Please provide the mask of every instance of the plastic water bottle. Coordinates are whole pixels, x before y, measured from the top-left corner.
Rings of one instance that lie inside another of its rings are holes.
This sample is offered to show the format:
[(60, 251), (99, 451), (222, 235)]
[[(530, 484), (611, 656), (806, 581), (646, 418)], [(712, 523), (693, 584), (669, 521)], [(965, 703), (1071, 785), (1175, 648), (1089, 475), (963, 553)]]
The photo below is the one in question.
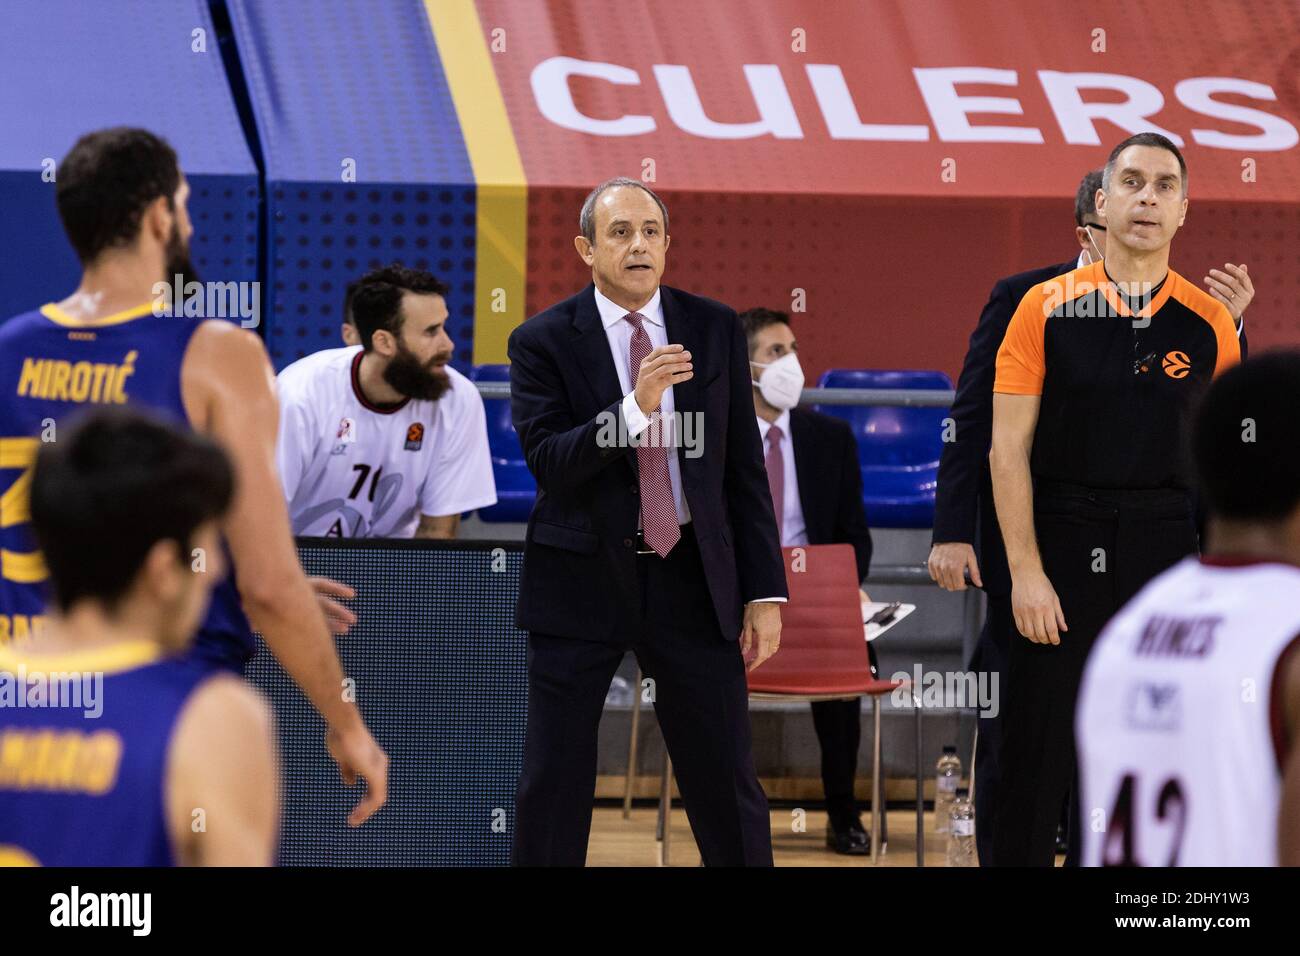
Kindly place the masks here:
[(936, 833), (949, 833), (949, 812), (959, 784), (962, 772), (961, 762), (957, 755), (955, 746), (945, 746), (936, 767), (935, 812), (936, 826)]
[(947, 853), (947, 866), (952, 867), (978, 867), (978, 860), (975, 841), (975, 824), (974, 809), (968, 797), (969, 790), (963, 787), (957, 790), (949, 812), (950, 826)]

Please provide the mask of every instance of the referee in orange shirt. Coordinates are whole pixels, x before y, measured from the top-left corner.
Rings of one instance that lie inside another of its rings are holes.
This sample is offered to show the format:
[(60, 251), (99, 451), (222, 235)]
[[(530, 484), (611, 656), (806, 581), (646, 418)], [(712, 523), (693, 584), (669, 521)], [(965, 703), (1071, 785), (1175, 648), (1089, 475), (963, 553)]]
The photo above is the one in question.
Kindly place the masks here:
[[(1158, 133), (1141, 133), (1118, 144), (1109, 156), (1095, 202), (1108, 236), (1105, 259), (1030, 288), (1016, 310), (997, 358), (990, 460), (994, 497), (1012, 578), (1012, 612), (1022, 639), (1011, 643), (1002, 755), (1003, 788), (993, 830), (997, 865), (1053, 865), (1056, 828), (1063, 799), (1076, 790), (1072, 719), (1079, 680), (1090, 647), (1105, 622), (1151, 578), (1197, 549), (1188, 448), (1189, 416), (1214, 377), (1241, 360), (1235, 324), (1226, 306), (1168, 268), (1171, 240), (1187, 214), (1187, 169), (1178, 147)], [(1075, 802), (1067, 864), (1077, 862), (1080, 818), (1090, 811)]]

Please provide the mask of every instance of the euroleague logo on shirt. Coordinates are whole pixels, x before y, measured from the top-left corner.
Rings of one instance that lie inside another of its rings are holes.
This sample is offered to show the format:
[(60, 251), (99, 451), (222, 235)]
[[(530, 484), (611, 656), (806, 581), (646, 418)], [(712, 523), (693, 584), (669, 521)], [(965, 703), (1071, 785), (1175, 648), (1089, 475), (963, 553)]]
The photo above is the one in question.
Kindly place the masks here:
[(421, 449), (424, 435), (424, 425), (419, 422), (414, 422), (408, 428), (404, 446), (405, 450), (416, 451)]
[(356, 442), (356, 431), (353, 419), (345, 417), (340, 422), (336, 435), (336, 443), (331, 450), (331, 455), (340, 455), (345, 453), (348, 445)]
[(1175, 350), (1167, 353), (1163, 358), (1162, 365), (1165, 374), (1174, 379), (1183, 379), (1190, 373), (1190, 359), (1185, 352)]

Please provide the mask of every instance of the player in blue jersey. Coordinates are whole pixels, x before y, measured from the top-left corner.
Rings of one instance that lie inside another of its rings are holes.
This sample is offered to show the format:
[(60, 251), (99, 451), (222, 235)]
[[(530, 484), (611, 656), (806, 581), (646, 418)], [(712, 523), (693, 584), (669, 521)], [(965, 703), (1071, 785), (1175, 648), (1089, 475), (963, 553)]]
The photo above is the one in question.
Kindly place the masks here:
[(249, 621), (328, 723), (327, 745), (348, 784), (363, 776), (370, 787), (349, 820), (358, 826), (386, 800), (387, 758), (366, 728), (357, 709), (342, 693), (343, 675), (329, 629), (346, 629), (351, 614), (331, 597), (351, 593), (333, 582), (306, 578), (299, 563), (274, 463), (278, 414), (273, 371), (261, 341), (255, 334), (228, 321), (165, 314), (157, 290), (196, 278), (189, 256), (188, 184), (169, 145), (144, 129), (114, 128), (82, 136), (57, 168), (56, 199), (61, 220), (84, 269), (81, 281), (71, 296), (0, 323), (0, 645), (39, 633), (46, 604), (45, 568), (27, 525), (26, 491), (35, 450), (69, 412), (88, 406), (139, 405), (214, 439), (230, 456), (237, 479), (236, 497), (220, 528), (233, 565), (231, 577), (217, 586), (192, 652), (197, 659), (238, 672), (254, 649)]
[(278, 818), (278, 768), (268, 707), (246, 681), (184, 655), (222, 566), (219, 525), (235, 493), (235, 475), (222, 449), (204, 438), (128, 410), (98, 410), (41, 447), (30, 484), (31, 522), (54, 592), (42, 639), (0, 647), (0, 865), (91, 866), (268, 865), (273, 862)]

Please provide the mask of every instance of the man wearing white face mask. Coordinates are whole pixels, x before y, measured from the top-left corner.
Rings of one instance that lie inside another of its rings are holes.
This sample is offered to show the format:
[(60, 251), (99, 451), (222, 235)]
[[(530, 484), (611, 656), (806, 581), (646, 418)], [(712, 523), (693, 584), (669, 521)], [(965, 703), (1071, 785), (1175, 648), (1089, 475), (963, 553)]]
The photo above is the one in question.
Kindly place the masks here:
[[(797, 355), (797, 343), (786, 313), (759, 308), (743, 312), (740, 317), (747, 335), (754, 386), (753, 397), (782, 546), (848, 543), (854, 547), (860, 581), (867, 576), (873, 550), (865, 512), (856, 444), (850, 427), (840, 419), (797, 407), (805, 380)], [(858, 855), (870, 853), (869, 836), (860, 821), (853, 793), (860, 736), (860, 699), (817, 702), (811, 705), (822, 756), (821, 768), (828, 813), (827, 846), (841, 854)]]

